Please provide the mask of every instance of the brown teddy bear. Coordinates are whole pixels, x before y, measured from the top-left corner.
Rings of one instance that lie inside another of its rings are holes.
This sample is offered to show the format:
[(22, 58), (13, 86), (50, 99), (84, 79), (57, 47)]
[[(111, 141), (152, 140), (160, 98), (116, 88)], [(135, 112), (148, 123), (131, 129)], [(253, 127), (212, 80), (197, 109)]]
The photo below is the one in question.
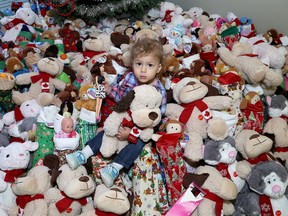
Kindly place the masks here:
[(88, 140), (92, 139), (96, 134), (97, 127), (96, 118), (96, 104), (95, 90), (94, 85), (90, 84), (84, 84), (86, 85), (82, 85), (79, 91), (79, 98), (74, 104), (75, 108), (80, 112), (77, 125), (76, 126), (76, 130), (79, 135), (80, 135), (80, 139), (79, 143), (81, 148), (83, 148)]
[(24, 66), (22, 62), (16, 57), (9, 57), (8, 59), (7, 57), (5, 64), (6, 62), (6, 70), (7, 70), (6, 72), (13, 74), (15, 72), (20, 71), (18, 70), (23, 70)]
[(63, 91), (66, 85), (64, 82), (55, 77), (59, 75), (63, 72), (63, 66), (64, 66), (62, 62), (56, 58), (52, 58), (42, 58), (37, 64), (40, 71), (39, 73), (35, 72), (28, 73), (19, 75), (16, 78), (16, 84), (20, 85), (24, 85), (31, 84), (28, 92), (22, 93), (18, 91), (12, 91), (12, 98), (15, 103), (19, 105), (28, 100), (37, 99), (38, 103), (43, 106), (50, 105), (53, 100), (56, 89)]

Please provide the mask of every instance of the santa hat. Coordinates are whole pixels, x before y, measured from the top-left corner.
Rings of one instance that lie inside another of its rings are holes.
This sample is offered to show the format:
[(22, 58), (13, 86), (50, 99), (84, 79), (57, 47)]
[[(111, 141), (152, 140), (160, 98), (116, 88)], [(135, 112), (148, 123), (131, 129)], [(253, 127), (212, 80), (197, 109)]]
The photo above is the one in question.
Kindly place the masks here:
[(19, 106), (15, 106), (14, 111), (14, 115), (16, 122), (20, 121), (24, 119), (24, 117), (21, 111)]
[(220, 84), (221, 85), (226, 85), (238, 83), (241, 81), (241, 77), (238, 75), (236, 71), (227, 71), (226, 73), (218, 77), (218, 81)]

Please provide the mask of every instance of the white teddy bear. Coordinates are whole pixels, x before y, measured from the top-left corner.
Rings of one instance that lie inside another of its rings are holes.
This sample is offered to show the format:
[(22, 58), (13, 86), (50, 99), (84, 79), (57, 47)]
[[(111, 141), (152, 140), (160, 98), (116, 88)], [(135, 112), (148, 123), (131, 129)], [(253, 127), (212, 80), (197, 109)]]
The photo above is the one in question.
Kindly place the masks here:
[(16, 179), (19, 176), (25, 172), (25, 170), (28, 166), (30, 160), (30, 156), (29, 151), (34, 151), (39, 147), (38, 142), (27, 141), (23, 143), (15, 142), (10, 143), (7, 147), (0, 147), (0, 208), (0, 212), (4, 210), (7, 214), (11, 208), (16, 206), (16, 195), (12, 192), (11, 185)]
[(26, 25), (31, 33), (34, 34), (35, 30), (32, 26), (33, 23), (37, 23), (35, 24), (40, 25), (42, 24), (40, 19), (37, 14), (33, 12), (29, 3), (24, 3), (22, 7), (17, 10), (15, 15), (14, 16), (4, 17), (0, 20), (0, 22), (6, 29), (6, 31), (3, 37), (2, 36), (2, 41), (5, 42), (11, 41), (15, 42), (16, 39), (23, 26)]

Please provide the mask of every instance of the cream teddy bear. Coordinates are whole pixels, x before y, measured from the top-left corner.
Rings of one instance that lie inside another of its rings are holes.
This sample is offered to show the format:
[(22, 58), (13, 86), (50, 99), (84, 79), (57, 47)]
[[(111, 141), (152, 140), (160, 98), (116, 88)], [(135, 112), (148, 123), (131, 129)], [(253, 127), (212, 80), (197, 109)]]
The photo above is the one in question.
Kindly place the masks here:
[(252, 51), (253, 53), (252, 47), (248, 43), (242, 42), (238, 42), (233, 45), (232, 50), (230, 50), (226, 47), (222, 47), (218, 48), (218, 52), (220, 59), (230, 66), (235, 68), (243, 77), (247, 83), (252, 84), (261, 84), (261, 86), (264, 90), (266, 95), (270, 95), (275, 93), (277, 86), (281, 84), (283, 80), (282, 73), (277, 73), (272, 69), (265, 65), (257, 56), (253, 56)]
[(33, 72), (20, 75), (16, 77), (16, 84), (20, 85), (24, 85), (31, 84), (28, 92), (22, 93), (18, 91), (12, 91), (12, 98), (15, 103), (19, 105), (28, 100), (35, 99), (43, 106), (50, 105), (53, 100), (56, 89), (63, 91), (67, 84), (56, 77), (56, 76), (60, 75), (63, 71), (64, 64), (60, 60), (56, 58), (46, 57), (41, 59), (38, 63), (39, 73)]

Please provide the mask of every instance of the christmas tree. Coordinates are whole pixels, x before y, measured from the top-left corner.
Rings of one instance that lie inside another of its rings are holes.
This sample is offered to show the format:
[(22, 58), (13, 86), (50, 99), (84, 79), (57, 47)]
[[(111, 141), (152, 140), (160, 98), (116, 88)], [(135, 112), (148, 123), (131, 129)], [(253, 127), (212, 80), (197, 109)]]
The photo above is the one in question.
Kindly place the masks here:
[(79, 17), (87, 21), (94, 22), (106, 17), (131, 17), (140, 18), (152, 8), (159, 6), (161, 0), (39, 0), (40, 3), (47, 5), (52, 7), (59, 16), (66, 17), (70, 16)]

